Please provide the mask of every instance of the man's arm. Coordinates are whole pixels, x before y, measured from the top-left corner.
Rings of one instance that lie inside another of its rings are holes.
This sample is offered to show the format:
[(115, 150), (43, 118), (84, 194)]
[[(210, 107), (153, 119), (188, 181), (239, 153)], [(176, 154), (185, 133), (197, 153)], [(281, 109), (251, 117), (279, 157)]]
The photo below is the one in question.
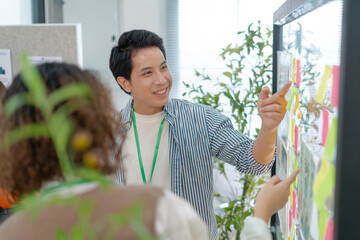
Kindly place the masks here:
[(259, 96), (258, 105), (258, 111), (262, 121), (262, 123), (259, 134), (253, 145), (253, 155), (255, 160), (259, 163), (263, 165), (267, 165), (273, 160), (274, 156), (276, 136), (276, 131), (277, 127), (283, 119), (286, 112), (287, 101), (285, 100), (285, 96), (289, 89), (292, 84), (289, 80), (278, 92), (271, 96), (269, 96), (270, 89), (268, 87), (264, 87), (261, 92)]

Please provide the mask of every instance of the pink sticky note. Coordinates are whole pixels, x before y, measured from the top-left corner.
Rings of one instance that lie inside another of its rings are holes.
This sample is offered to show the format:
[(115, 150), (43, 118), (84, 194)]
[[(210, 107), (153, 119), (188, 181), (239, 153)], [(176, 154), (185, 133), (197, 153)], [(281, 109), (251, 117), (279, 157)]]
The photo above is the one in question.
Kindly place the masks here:
[(339, 98), (339, 82), (340, 70), (340, 66), (336, 65), (332, 66), (332, 83), (331, 98), (331, 102), (334, 107), (338, 107), (339, 103), (338, 104)]
[(298, 141), (298, 134), (299, 130), (296, 124), (295, 126), (295, 131), (294, 140), (294, 144), (295, 150), (297, 154), (299, 153), (298, 144), (299, 146)]
[(322, 131), (322, 138), (321, 145), (324, 146), (325, 146), (326, 141), (329, 129), (329, 125), (330, 117), (329, 111), (325, 109), (322, 109), (323, 116)]
[(297, 60), (297, 65), (296, 80), (296, 84), (299, 88), (300, 87), (301, 79), (301, 64), (300, 60)]
[(333, 240), (333, 235), (334, 225), (333, 221), (329, 219), (327, 223), (327, 225), (325, 235), (324, 240)]
[(289, 209), (289, 233), (291, 231), (292, 223), (293, 219), (291, 211), (291, 209)]
[(294, 220), (296, 220), (296, 216), (297, 216), (296, 212), (297, 198), (296, 192), (293, 190), (293, 199), (292, 208), (292, 212)]

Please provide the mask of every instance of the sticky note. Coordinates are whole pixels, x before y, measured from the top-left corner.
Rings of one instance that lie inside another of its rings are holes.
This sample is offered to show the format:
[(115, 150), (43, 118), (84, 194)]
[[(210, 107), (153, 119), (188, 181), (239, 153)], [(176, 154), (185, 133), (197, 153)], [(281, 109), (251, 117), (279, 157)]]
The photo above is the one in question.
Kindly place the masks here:
[(334, 189), (335, 187), (335, 167), (331, 164), (329, 162), (328, 169), (328, 170), (325, 175), (323, 180), (320, 185), (317, 192), (315, 192), (314, 196), (314, 200), (317, 205), (320, 206), (323, 204)]
[(293, 194), (291, 195), (293, 195), (292, 204), (292, 211), (294, 220), (296, 220), (297, 212), (296, 208), (297, 206), (297, 196), (295, 190), (293, 190)]
[(329, 128), (330, 114), (328, 110), (324, 108), (322, 110), (322, 115), (323, 119), (322, 124), (322, 132), (321, 145), (324, 146), (325, 146), (326, 140), (328, 134)]
[(296, 115), (297, 110), (300, 109), (300, 94), (297, 92), (295, 95), (295, 101), (294, 105), (293, 110), (294, 115)]
[(326, 227), (327, 216), (327, 212), (324, 206), (324, 204), (326, 200), (334, 189), (335, 187), (335, 167), (330, 164), (329, 163), (329, 167), (324, 179), (320, 186), (318, 190), (314, 195), (314, 200), (319, 212), (319, 229), (320, 239), (324, 239)]
[(287, 106), (287, 110), (290, 112), (291, 107), (296, 93), (298, 92), (298, 88), (296, 87), (292, 87), (291, 93), (289, 98)]
[(320, 239), (324, 239), (326, 225), (326, 221), (328, 217), (327, 212), (323, 205), (322, 206), (318, 206), (318, 210), (319, 214), (318, 220), (319, 238)]
[(300, 89), (301, 79), (301, 63), (299, 59), (298, 58), (297, 63), (296, 67), (297, 65), (296, 76), (296, 84)]
[(315, 100), (317, 103), (324, 104), (325, 95), (326, 85), (327, 87), (328, 78), (329, 80), (332, 74), (332, 68), (328, 65), (326, 65), (325, 68), (324, 72), (322, 76), (321, 81), (317, 94), (315, 98)]
[(291, 78), (292, 76), (292, 80), (295, 84), (296, 83), (297, 71), (297, 59), (295, 58), (293, 58), (292, 71)]
[(339, 95), (339, 86), (340, 70), (340, 66), (336, 65), (335, 65), (333, 66), (332, 67), (332, 83), (331, 98), (331, 102), (332, 106), (337, 107), (338, 107)]
[(337, 140), (337, 124), (338, 122), (337, 117), (332, 117), (331, 121), (331, 125), (326, 140), (324, 154), (328, 161), (329, 160), (331, 162), (333, 161), (334, 153), (336, 148)]
[(293, 144), (294, 144), (295, 132), (295, 120), (293, 119), (291, 119), (291, 139)]
[(301, 119), (302, 115), (301, 108), (299, 108), (299, 110), (297, 114), (297, 118), (300, 119)]
[(295, 151), (298, 155), (299, 153), (299, 148), (298, 150), (299, 145), (298, 142), (299, 142), (298, 140), (299, 130), (298, 126), (295, 125), (294, 134), (294, 143)]
[(320, 186), (324, 180), (326, 175), (329, 170), (329, 166), (330, 164), (328, 160), (323, 157), (322, 156), (321, 162), (321, 166), (319, 172), (316, 177), (313, 187), (313, 191), (316, 192), (319, 190)]
[(333, 221), (329, 219), (327, 222), (327, 224), (326, 229), (325, 236), (324, 240), (333, 240), (333, 233), (334, 227), (334, 223)]

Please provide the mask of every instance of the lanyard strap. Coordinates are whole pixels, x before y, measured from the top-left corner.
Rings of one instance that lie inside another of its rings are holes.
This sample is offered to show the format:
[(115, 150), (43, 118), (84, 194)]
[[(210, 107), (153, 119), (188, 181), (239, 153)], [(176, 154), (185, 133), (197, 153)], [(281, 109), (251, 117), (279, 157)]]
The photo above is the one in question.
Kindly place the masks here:
[[(138, 136), (136, 122), (134, 111), (134, 108), (132, 108), (132, 119), (134, 128), (134, 132), (137, 148), (138, 158), (141, 172), (144, 185), (145, 184), (148, 183), (147, 182), (144, 170), (141, 154), (140, 150), (140, 146)], [(154, 153), (153, 160), (152, 168), (150, 177), (149, 182), (153, 181), (152, 180), (154, 170), (158, 153), (159, 146), (161, 137), (162, 130), (165, 118), (164, 117), (160, 125), (158, 135)]]

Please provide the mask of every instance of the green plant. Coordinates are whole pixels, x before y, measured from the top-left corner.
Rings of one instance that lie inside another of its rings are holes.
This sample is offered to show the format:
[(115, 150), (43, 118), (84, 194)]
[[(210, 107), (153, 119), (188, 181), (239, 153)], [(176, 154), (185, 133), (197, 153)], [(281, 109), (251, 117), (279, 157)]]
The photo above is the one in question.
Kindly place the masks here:
[[(195, 101), (212, 107), (230, 116), (236, 128), (249, 137), (252, 133), (255, 138), (260, 130), (255, 125), (251, 125), (251, 117), (257, 113), (257, 104), (258, 96), (264, 86), (269, 84), (272, 79), (272, 31), (267, 27), (262, 27), (259, 21), (255, 27), (252, 23), (248, 26), (247, 31), (242, 31), (238, 32), (240, 43), (236, 44), (230, 44), (224, 48), (220, 55), (225, 62), (227, 70), (214, 81), (209, 75), (195, 70), (195, 74), (200, 80), (192, 84), (184, 83), (186, 89), (183, 95), (188, 95)], [(228, 202), (228, 206), (223, 209), (224, 213), (216, 216), (218, 228), (220, 232), (220, 239), (229, 239), (232, 232), (235, 233), (235, 239), (239, 239), (241, 230), (243, 226), (245, 218), (253, 213), (254, 203), (257, 191), (264, 182), (268, 175), (259, 176), (257, 177), (243, 174), (238, 181), (242, 184), (242, 194), (231, 198), (225, 197)], [(225, 178), (231, 187), (231, 183), (226, 174), (223, 161), (215, 160), (215, 166)], [(219, 194), (215, 193), (215, 197), (223, 197)]]
[[(102, 174), (96, 170), (89, 168), (84, 160), (83, 166), (75, 166), (71, 160), (71, 155), (68, 148), (70, 139), (73, 134), (74, 125), (69, 115), (79, 109), (92, 104), (91, 93), (91, 86), (81, 83), (73, 83), (62, 87), (48, 94), (44, 82), (36, 68), (29, 63), (26, 55), (22, 55), (21, 60), (22, 69), (21, 76), (28, 91), (24, 93), (16, 95), (7, 100), (3, 110), (5, 117), (9, 117), (22, 107), (26, 105), (33, 106), (39, 110), (43, 117), (43, 122), (36, 122), (27, 124), (17, 128), (8, 133), (2, 140), (0, 144), (0, 149), (5, 150), (23, 139), (43, 137), (51, 139), (54, 145), (56, 152), (65, 181), (64, 186), (68, 187), (80, 180), (86, 180), (98, 182), (100, 187), (107, 189), (110, 185), (110, 181)], [(79, 222), (73, 226), (68, 236), (60, 228), (54, 235), (58, 240), (73, 239), (71, 240), (92, 239), (97, 239), (97, 231), (90, 226), (90, 221), (94, 207), (93, 201), (84, 200), (78, 197), (65, 197), (55, 194), (42, 194), (39, 196), (35, 193), (31, 193), (21, 198), (19, 207), (16, 207), (16, 211), (23, 210), (28, 212), (31, 216), (36, 217), (45, 206), (54, 205), (71, 205), (75, 207), (78, 213), (79, 218)], [(123, 225), (129, 225), (135, 232), (140, 240), (154, 239), (143, 225), (141, 220), (143, 207), (141, 203), (136, 202), (123, 211), (110, 215), (105, 219), (100, 219), (109, 223), (109, 230), (105, 235), (104, 239), (113, 239), (118, 228)]]

